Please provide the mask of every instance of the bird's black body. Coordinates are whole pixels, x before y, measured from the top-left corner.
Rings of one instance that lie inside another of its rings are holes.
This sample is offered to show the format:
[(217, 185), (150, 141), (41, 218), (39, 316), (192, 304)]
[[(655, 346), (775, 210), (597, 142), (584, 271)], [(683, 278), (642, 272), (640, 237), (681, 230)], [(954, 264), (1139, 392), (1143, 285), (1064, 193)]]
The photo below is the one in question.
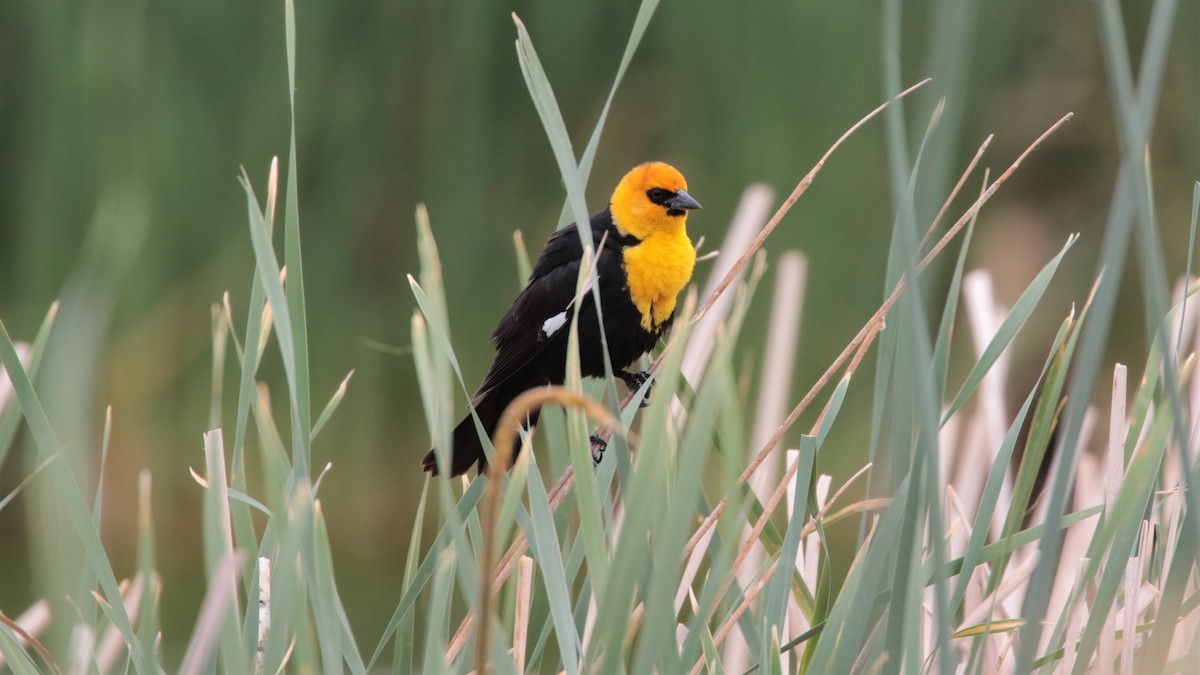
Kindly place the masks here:
[[(532, 271), (529, 282), (500, 321), (492, 337), (497, 356), (472, 402), (485, 432), (490, 438), (504, 409), (515, 398), (530, 388), (563, 383), (575, 294), (583, 252), (577, 227), (573, 224), (552, 234)], [(596, 272), (605, 336), (614, 373), (622, 371), (651, 350), (670, 325), (674, 315), (646, 330), (641, 313), (630, 297), (623, 255), (624, 248), (638, 245), (639, 239), (619, 232), (608, 208), (590, 218), (591, 240), (597, 253)], [(606, 374), (603, 343), (591, 289), (581, 299), (578, 320), (578, 338), (581, 375), (600, 378)], [(477, 464), (481, 471), (487, 469), (485, 455), (472, 415), (468, 415), (454, 429), (451, 475), (461, 475)], [(435, 451), (431, 450), (422, 461), (423, 470), (438, 473)], [(529, 425), (536, 422), (538, 413), (530, 414)]]

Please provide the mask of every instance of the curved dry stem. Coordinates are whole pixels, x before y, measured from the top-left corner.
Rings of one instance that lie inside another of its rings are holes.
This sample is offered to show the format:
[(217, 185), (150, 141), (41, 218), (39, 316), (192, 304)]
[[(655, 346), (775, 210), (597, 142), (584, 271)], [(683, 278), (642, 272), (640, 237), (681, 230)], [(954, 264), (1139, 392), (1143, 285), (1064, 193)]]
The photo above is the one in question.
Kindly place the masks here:
[(985, 139), (949, 194), (933, 221), (918, 245), (917, 250), (921, 250), (935, 231), (941, 220), (989, 146), (994, 138), (994, 134), (989, 134)]
[(485, 490), (481, 526), (483, 542), (483, 551), (480, 563), (480, 577), (479, 616), (483, 617), (476, 639), (476, 671), (481, 674), (486, 673), (489, 636), (488, 623), (493, 586), (483, 581), (493, 577), (492, 560), (494, 556), (496, 519), (500, 496), (500, 485), (511, 463), (514, 443), (517, 439), (517, 429), (530, 413), (550, 403), (556, 403), (564, 407), (575, 407), (608, 426), (619, 424), (608, 410), (598, 402), (582, 394), (560, 386), (546, 386), (526, 391), (514, 399), (503, 412), (494, 433), (493, 443), (494, 451), (492, 467)]
[(63, 675), (61, 671), (49, 650), (35, 637), (28, 632), (19, 624), (2, 613), (0, 613), (0, 623), (7, 627), (15, 634), (23, 640), (35, 650), (40, 656), (50, 672), (59, 675)]

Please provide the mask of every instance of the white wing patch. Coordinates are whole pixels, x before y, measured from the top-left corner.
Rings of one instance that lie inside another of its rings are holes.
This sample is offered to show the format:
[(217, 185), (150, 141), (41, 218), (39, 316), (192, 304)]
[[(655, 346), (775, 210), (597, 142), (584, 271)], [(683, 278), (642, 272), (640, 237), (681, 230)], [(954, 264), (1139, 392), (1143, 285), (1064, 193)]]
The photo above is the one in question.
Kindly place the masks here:
[[(545, 338), (549, 338), (553, 336), (565, 326), (569, 319), (569, 313), (576, 302), (573, 298), (565, 310), (545, 320), (541, 327), (541, 335)], [(599, 274), (592, 276), (583, 290), (581, 297), (585, 297), (592, 292)]]
[(542, 334), (548, 338), (557, 333), (567, 322), (567, 311), (563, 311), (551, 317), (544, 322), (541, 329)]

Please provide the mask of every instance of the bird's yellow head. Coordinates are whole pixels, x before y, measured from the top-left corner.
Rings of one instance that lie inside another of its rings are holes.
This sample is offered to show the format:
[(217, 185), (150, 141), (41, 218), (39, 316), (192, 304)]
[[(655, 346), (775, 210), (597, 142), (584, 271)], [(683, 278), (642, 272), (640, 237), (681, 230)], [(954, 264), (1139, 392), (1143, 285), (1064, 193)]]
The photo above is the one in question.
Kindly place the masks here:
[(702, 208), (700, 204), (687, 193), (685, 179), (677, 169), (663, 162), (648, 162), (635, 167), (623, 177), (613, 194), (610, 203), (610, 210), (615, 224), (623, 234), (631, 235), (641, 240), (655, 233), (678, 235), (684, 233), (687, 214), (689, 210)]

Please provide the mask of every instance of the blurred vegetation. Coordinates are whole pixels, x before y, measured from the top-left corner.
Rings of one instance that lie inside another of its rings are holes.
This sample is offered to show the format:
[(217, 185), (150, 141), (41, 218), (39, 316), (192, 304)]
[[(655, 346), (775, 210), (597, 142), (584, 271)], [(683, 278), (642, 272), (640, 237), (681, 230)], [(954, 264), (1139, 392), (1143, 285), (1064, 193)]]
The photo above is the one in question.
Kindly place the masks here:
[[(0, 312), (16, 339), (31, 340), (50, 302), (62, 299), (62, 313), (38, 384), (81, 485), (97, 485), (104, 406), (113, 405), (112, 442), (104, 475), (104, 536), (115, 570), (133, 570), (137, 471), (153, 470), (163, 592), (164, 634), (186, 636), (203, 593), (199, 490), (184, 467), (202, 467), (210, 383), (211, 307), (227, 289), (240, 322), (253, 266), (238, 166), (260, 182), (273, 155), (286, 156), (289, 124), (281, 3), (8, 2), (0, 2)], [(477, 382), (493, 355), (486, 337), (520, 285), (510, 235), (520, 228), (533, 255), (554, 226), (564, 200), (559, 174), (516, 64), (510, 11), (519, 13), (535, 40), (579, 151), (607, 95), (638, 3), (593, 2), (479, 2), (301, 3), (298, 9), (296, 116), (313, 396), (324, 400), (351, 368), (357, 371), (347, 397), (314, 448), (313, 465), (335, 464), (323, 488), (343, 596), (358, 635), (377, 636), (394, 607), (395, 588), (421, 481), (416, 462), (429, 446), (407, 345), (412, 301), (404, 274), (416, 269), (414, 206), (427, 203), (442, 258), (456, 346), (468, 383)], [(931, 0), (905, 4), (901, 50), (886, 55), (877, 2), (662, 3), (614, 102), (589, 186), (589, 208), (597, 209), (625, 168), (652, 157), (677, 164), (705, 209), (690, 220), (692, 236), (719, 243), (744, 187), (762, 181), (784, 195), (840, 132), (883, 97), (883, 62), (897, 59), (905, 83), (932, 74), (936, 82), (906, 107), (913, 148), (938, 97), (948, 98), (942, 125), (926, 152), (944, 159), (930, 166), (962, 166), (985, 135), (997, 134), (986, 163), (1001, 167), (1066, 110), (1078, 114), (982, 213), (971, 265), (992, 268), (1008, 304), (1071, 231), (1084, 233), (1044, 303), (1049, 309), (1017, 343), (1045, 347), (1068, 303), (1087, 294), (1119, 154), (1092, 2), (963, 2)], [(808, 296), (794, 391), (808, 386), (880, 301), (892, 214), (883, 125), (868, 127), (841, 150), (768, 244), (773, 258), (787, 248), (801, 248), (810, 258)], [(1200, 5), (1180, 3), (1153, 139), (1159, 224), (1166, 241), (1185, 241), (1192, 182), (1200, 172)], [(15, 613), (79, 573), (67, 547), (29, 532), (60, 529), (63, 516), (38, 482), (0, 514), (0, 608)], [(1112, 357), (1140, 363), (1146, 338), (1135, 277), (1128, 275), (1116, 316)], [(24, 436), (0, 474), (0, 494), (7, 494), (38, 461)], [(930, 221), (956, 171), (923, 179), (916, 222)], [(1128, 2), (1124, 16), (1130, 37), (1144, 35), (1149, 3)], [(841, 478), (864, 462), (865, 442), (862, 453), (821, 469)], [(1169, 277), (1183, 272), (1185, 247), (1166, 247)], [(851, 389), (844, 414), (865, 410), (870, 392)], [(762, 324), (769, 303), (760, 298), (748, 316), (749, 335)], [(268, 349), (264, 377), (281, 383), (278, 353)], [(957, 44), (965, 58), (930, 62)]]

